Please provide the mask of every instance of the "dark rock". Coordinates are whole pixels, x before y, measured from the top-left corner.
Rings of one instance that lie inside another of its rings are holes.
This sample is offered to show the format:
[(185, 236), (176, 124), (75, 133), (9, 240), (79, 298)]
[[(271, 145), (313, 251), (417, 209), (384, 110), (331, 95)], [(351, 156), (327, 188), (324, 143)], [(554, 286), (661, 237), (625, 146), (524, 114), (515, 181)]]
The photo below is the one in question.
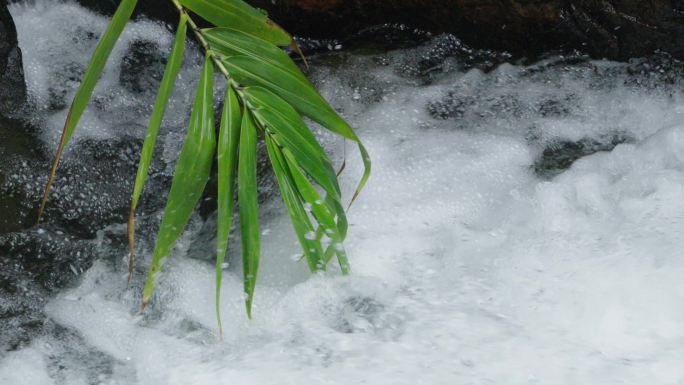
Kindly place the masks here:
[(590, 139), (588, 138), (577, 141), (557, 141), (547, 146), (533, 165), (533, 169), (538, 176), (545, 178), (551, 178), (561, 173), (572, 166), (575, 161), (583, 157), (602, 151), (612, 151), (617, 145), (631, 141), (631, 138), (617, 134), (601, 140)]
[(595, 57), (622, 59), (647, 55), (658, 49), (666, 51), (679, 58), (684, 57), (684, 6), (681, 0), (507, 0), (370, 0), (361, 2), (350, 0), (286, 0), (282, 1), (256, 0), (250, 3), (268, 10), (274, 20), (296, 34), (322, 38), (350, 36), (369, 26), (391, 23), (399, 23), (433, 32), (453, 32), (470, 45), (510, 51), (520, 55), (534, 56), (550, 50), (574, 48), (583, 50)]
[[(647, 56), (657, 50), (665, 50), (677, 58), (684, 58), (684, 3), (680, 0), (506, 0), (317, 0), (251, 0), (247, 2), (268, 11), (272, 19), (289, 31), (299, 36), (326, 40), (322, 47), (335, 43), (367, 45), (369, 41), (384, 39), (386, 47), (410, 45), (409, 34), (387, 33), (386, 25), (403, 25), (404, 31), (422, 30), (435, 33), (446, 32), (454, 33), (470, 45), (508, 51), (520, 56), (535, 57), (544, 52), (561, 49), (581, 49), (595, 57), (625, 60), (631, 57)], [(136, 13), (175, 24), (178, 17), (174, 8), (166, 1), (150, 1), (139, 2)], [(104, 14), (113, 14), (118, 2), (114, 0), (78, 0), (81, 4)]]
[(12, 165), (22, 166), (41, 158), (40, 146), (37, 145), (36, 131), (32, 127), (15, 120), (0, 117), (0, 165), (0, 204), (0, 234), (13, 231), (17, 231), (32, 225), (24, 206), (22, 202), (25, 196), (3, 188), (14, 183), (23, 177), (18, 168)]
[(454, 92), (449, 92), (446, 96), (439, 100), (428, 103), (427, 109), (431, 116), (436, 119), (444, 120), (452, 118), (459, 118), (463, 117), (467, 110), (476, 103), (475, 97), (467, 95), (461, 95)]
[(17, 36), (15, 26), (11, 16), (7, 8), (7, 4), (5, 0), (0, 0), (0, 115), (11, 115), (23, 107), (24, 102), (26, 98), (26, 88), (24, 80), (23, 68), (21, 52), (17, 44)]
[(21, 232), (0, 234), (0, 298), (13, 299), (9, 301), (0, 301), (0, 350), (14, 349), (41, 331), (44, 325), (45, 317), (41, 311), (53, 292), (66, 286), (91, 266), (95, 252), (93, 243), (81, 240), (54, 229), (34, 229)]
[(131, 92), (138, 93), (145, 92), (156, 93), (163, 76), (166, 63), (166, 58), (165, 54), (155, 42), (138, 40), (132, 43), (128, 48), (123, 58), (121, 65), (121, 70), (119, 79), (122, 86)]
[[(176, 24), (178, 20), (178, 12), (170, 1), (166, 0), (146, 0), (142, 1), (138, 1), (133, 17), (136, 18), (145, 17), (164, 21), (171, 24)], [(98, 13), (105, 15), (112, 15), (116, 10), (119, 4), (119, 0), (77, 0), (79, 4)]]

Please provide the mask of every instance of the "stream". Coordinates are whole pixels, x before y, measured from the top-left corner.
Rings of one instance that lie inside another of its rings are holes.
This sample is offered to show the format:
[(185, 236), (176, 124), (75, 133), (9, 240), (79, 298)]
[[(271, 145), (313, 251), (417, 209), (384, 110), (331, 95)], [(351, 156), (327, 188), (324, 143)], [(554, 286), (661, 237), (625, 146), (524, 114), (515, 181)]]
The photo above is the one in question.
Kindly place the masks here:
[[(297, 256), (298, 246), (267, 165), (260, 165), (262, 259), (251, 322), (244, 313), (239, 242), (231, 241), (222, 297), (223, 339), (217, 338), (214, 306), (212, 196), (208, 193), (164, 271), (151, 307), (140, 313), (141, 290), (174, 164), (186, 127), (202, 56), (191, 43), (165, 119), (139, 218), (139, 258), (132, 284), (128, 284), (124, 220), (141, 142), (173, 33), (157, 21), (139, 20), (130, 24), (117, 45), (66, 156), (46, 225), (20, 233), (8, 243), (52, 241), (55, 277), (18, 273), (14, 295), (0, 294), (0, 308), (17, 314), (0, 326), (0, 385), (353, 384), (390, 385), (645, 384), (684, 385), (684, 64), (661, 54), (622, 63), (590, 59), (578, 53), (550, 54), (533, 61), (517, 60), (504, 53), (471, 49), (452, 35), (424, 36), (408, 47), (336, 47), (310, 57), (310, 77), (322, 93), (357, 130), (373, 158), (373, 177), (349, 213), (350, 226), (347, 247), (353, 274), (343, 278), (336, 269), (312, 277)], [(36, 111), (30, 122), (47, 154), (54, 152), (71, 97), (107, 19), (71, 2), (36, 1), (11, 5), (23, 54), (28, 92)], [(354, 148), (319, 127), (312, 126), (337, 165), (348, 163), (340, 183), (348, 200), (363, 169)], [(47, 172), (45, 159), (13, 164), (17, 171), (1, 188), (25, 186), (26, 208), (34, 205)]]

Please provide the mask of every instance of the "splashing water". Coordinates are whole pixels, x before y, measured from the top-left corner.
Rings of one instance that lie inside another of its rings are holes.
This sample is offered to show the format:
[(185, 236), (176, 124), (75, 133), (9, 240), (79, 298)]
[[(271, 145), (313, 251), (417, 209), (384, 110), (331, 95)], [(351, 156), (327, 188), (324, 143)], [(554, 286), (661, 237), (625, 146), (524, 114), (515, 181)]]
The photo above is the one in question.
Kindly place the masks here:
[[(84, 273), (75, 287), (58, 293), (44, 308), (53, 328), (18, 350), (6, 352), (0, 363), (0, 384), (542, 384), (684, 384), (684, 237), (684, 77), (681, 65), (664, 57), (618, 63), (557, 56), (526, 66), (498, 63), (496, 56), (480, 59), (464, 50), (453, 37), (438, 37), (416, 48), (377, 54), (334, 53), (312, 59), (313, 77), (323, 94), (355, 124), (374, 159), (374, 175), (350, 213), (349, 241), (345, 245), (353, 267), (352, 276), (308, 276), (304, 265), (291, 260), (298, 247), (277, 199), (266, 203), (270, 213), (261, 224), (272, 231), (264, 235), (263, 272), (256, 292), (253, 321), (245, 319), (236, 247), (223, 284), (224, 338), (216, 339), (213, 300), (213, 266), (190, 242), (200, 231), (202, 220), (196, 220), (165, 271), (154, 307), (140, 315), (138, 287), (126, 289), (125, 250), (113, 262), (103, 257)], [(44, 63), (47, 54), (85, 64), (87, 50), (70, 30), (101, 31), (105, 20), (69, 3), (43, 8), (14, 5), (30, 90), (39, 107), (51, 102), (46, 90), (55, 80), (57, 64)], [(145, 112), (149, 100), (121, 90), (113, 65), (103, 87), (115, 93), (81, 136), (122, 135), (109, 123), (125, 101)], [(172, 35), (153, 22), (137, 21), (128, 35), (152, 36), (165, 47)], [(360, 171), (360, 160), (351, 157), (341, 183), (349, 196)], [(191, 67), (175, 93), (180, 107), (192, 94)], [(340, 141), (320, 131), (320, 140), (342, 160)], [(43, 126), (47, 143), (58, 130), (53, 123), (64, 117), (57, 113)], [(178, 107), (170, 121), (181, 127), (187, 109)], [(105, 232), (123, 235), (123, 227), (111, 226)], [(61, 34), (47, 32), (55, 26), (70, 26)], [(142, 135), (144, 128), (129, 124), (135, 135)]]

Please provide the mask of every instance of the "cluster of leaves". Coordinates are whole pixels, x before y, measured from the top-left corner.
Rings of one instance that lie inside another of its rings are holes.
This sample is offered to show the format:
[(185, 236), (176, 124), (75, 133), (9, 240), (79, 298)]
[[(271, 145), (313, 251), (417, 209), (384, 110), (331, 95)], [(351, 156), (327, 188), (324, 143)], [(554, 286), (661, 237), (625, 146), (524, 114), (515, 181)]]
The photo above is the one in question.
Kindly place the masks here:
[[(291, 36), (267, 18), (266, 14), (239, 0), (170, 0), (180, 14), (176, 35), (150, 120), (142, 151), (133, 194), (128, 228), (131, 272), (133, 267), (135, 212), (148, 172), (165, 109), (183, 60), (187, 30), (191, 30), (203, 47), (206, 56), (201, 72), (186, 138), (180, 153), (144, 289), (143, 306), (151, 299), (157, 276), (192, 214), (209, 178), (214, 157), (218, 164), (218, 195), (216, 281), (216, 311), (220, 330), (221, 325), (219, 307), (221, 277), (233, 215), (233, 200), (237, 194), (242, 246), (245, 300), (249, 318), (259, 266), (260, 244), (256, 182), (256, 154), (258, 137), (263, 137), (285, 204), (308, 266), (312, 272), (323, 270), (335, 256), (344, 274), (350, 270), (343, 244), (347, 231), (347, 222), (339, 185), (331, 161), (303, 120), (307, 117), (339, 135), (358, 144), (366, 168), (352, 201), (366, 182), (370, 172), (370, 161), (367, 152), (352, 129), (319, 94), (281, 47), (296, 47)], [(122, 0), (94, 54), (71, 106), (40, 208), (42, 214), (62, 154), (78, 123), (113, 47), (136, 6), (136, 0)], [(217, 137), (213, 113), (213, 86), (215, 68), (225, 77), (227, 85)], [(190, 16), (189, 10), (216, 27), (200, 30)]]

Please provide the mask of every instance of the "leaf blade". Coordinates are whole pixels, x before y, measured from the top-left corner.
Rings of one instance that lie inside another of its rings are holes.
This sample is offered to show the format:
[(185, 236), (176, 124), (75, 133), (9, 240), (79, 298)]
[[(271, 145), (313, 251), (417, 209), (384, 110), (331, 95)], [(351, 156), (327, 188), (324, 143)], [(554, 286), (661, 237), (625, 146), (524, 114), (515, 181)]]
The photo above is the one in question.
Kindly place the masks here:
[(220, 54), (227, 57), (239, 55), (249, 56), (259, 60), (269, 62), (282, 68), (297, 76), (304, 76), (299, 68), (289, 56), (281, 49), (267, 41), (236, 29), (221, 27), (201, 30), (202, 34), (212, 50), (214, 50)]
[(216, 142), (214, 128), (213, 105), (213, 65), (210, 57), (206, 57), (198, 86), (187, 135), (180, 154), (156, 243), (153, 255), (151, 267), (148, 274), (143, 294), (143, 308), (148, 303), (154, 289), (156, 276), (161, 270), (163, 260), (169, 256), (178, 238), (189, 220), (209, 178)]
[(62, 154), (72, 135), (85, 109), (114, 46), (131, 16), (138, 0), (122, 0), (113, 16), (107, 29), (101, 38), (92, 56), (80, 85), (75, 95), (68, 113), (60, 140), (45, 188), (38, 212), (38, 223), (42, 216), (56, 173)]
[(135, 215), (135, 211), (141, 194), (148, 175), (150, 165), (159, 130), (170, 95), (172, 91), (182, 63), (185, 46), (185, 42), (187, 27), (187, 14), (181, 14), (174, 41), (164, 73), (149, 122), (147, 133), (141, 152), (141, 156), (137, 172), (131, 204), (128, 222), (129, 262), (129, 282), (132, 275), (134, 259)]
[(246, 101), (252, 110), (255, 116), (262, 126), (271, 131), (278, 139), (278, 143), (289, 148), (296, 156), (302, 166), (316, 181), (320, 185), (325, 189), (327, 193), (339, 199), (341, 194), (338, 182), (330, 159), (296, 111), (284, 100), (262, 87), (254, 86), (245, 88), (243, 92)]
[(239, 82), (248, 86), (260, 86), (266, 88), (285, 100), (300, 113), (321, 124), (329, 130), (357, 143), (364, 166), (364, 172), (358, 184), (350, 204), (356, 199), (368, 180), (371, 170), (371, 161), (367, 150), (349, 124), (339, 116), (308, 80), (304, 79), (268, 62), (260, 61), (255, 58), (241, 55), (222, 59), (232, 76)]
[(320, 241), (315, 236), (314, 228), (297, 193), (296, 186), (283, 154), (275, 141), (268, 133), (265, 138), (269, 157), (281, 191), (281, 196), (287, 210), (297, 237), (306, 258), (310, 271), (313, 272), (324, 269), (325, 265), (322, 261), (324, 255)]
[(239, 141), (240, 135), (241, 115), (238, 95), (230, 85), (226, 91), (222, 113), (217, 151), (218, 173), (218, 199), (217, 222), (217, 245), (216, 274), (216, 287), (215, 302), (217, 321), (220, 335), (222, 332), (222, 326), (220, 314), (220, 295), (223, 265), (225, 258), (227, 245), (233, 218), (233, 205), (235, 190), (236, 167)]
[(302, 199), (310, 205), (312, 214), (319, 225), (316, 236), (319, 243), (324, 233), (332, 240), (326, 251), (322, 260), (323, 265), (327, 265), (332, 254), (337, 255), (340, 267), (345, 276), (349, 271), (349, 265), (344, 248), (343, 243), (346, 236), (347, 226), (346, 214), (339, 201), (329, 195), (326, 198), (325, 202), (321, 200), (320, 194), (303, 173), (298, 164), (295, 156), (285, 147), (282, 151), (293, 181)]
[(246, 297), (245, 302), (248, 318), (251, 318), (251, 311), (259, 264), (260, 254), (260, 243), (259, 220), (256, 180), (256, 130), (251, 113), (247, 110), (243, 115), (240, 133), (240, 144), (238, 158), (238, 201), (240, 220), (243, 261), (243, 269), (244, 289)]
[(280, 46), (285, 46), (290, 45), (292, 41), (292, 37), (279, 26), (271, 21), (264, 12), (252, 7), (241, 0), (178, 0), (181, 4), (206, 20), (219, 27), (227, 27), (237, 29), (261, 38), (274, 44)]

